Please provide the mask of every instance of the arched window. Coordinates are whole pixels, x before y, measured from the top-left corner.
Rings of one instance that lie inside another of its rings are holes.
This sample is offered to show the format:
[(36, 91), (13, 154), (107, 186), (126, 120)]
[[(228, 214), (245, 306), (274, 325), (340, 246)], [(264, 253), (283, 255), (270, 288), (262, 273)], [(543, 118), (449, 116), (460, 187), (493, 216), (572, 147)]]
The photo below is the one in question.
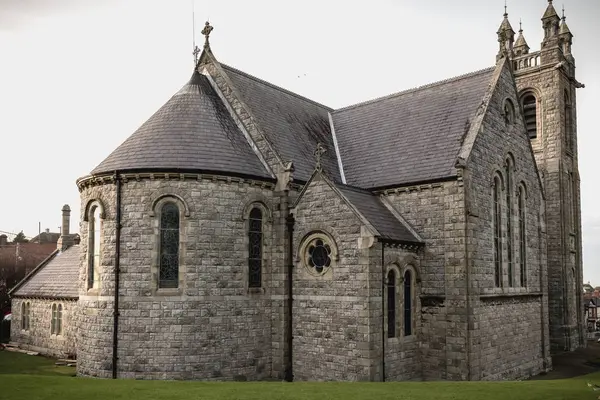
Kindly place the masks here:
[(396, 275), (394, 270), (389, 270), (387, 277), (387, 321), (388, 325), (387, 334), (388, 338), (392, 338), (396, 336)]
[(574, 182), (573, 173), (569, 171), (567, 183), (568, 199), (567, 203), (568, 211), (569, 225), (568, 229), (571, 234), (576, 234), (576, 217), (575, 208), (577, 200), (576, 198)]
[(412, 309), (412, 274), (410, 270), (407, 270), (404, 275), (404, 336), (408, 336), (412, 335), (413, 316)]
[(159, 270), (159, 288), (177, 288), (179, 284), (179, 235), (180, 215), (178, 206), (172, 202), (167, 202), (162, 205), (160, 213), (160, 247)]
[(502, 259), (501, 236), (502, 232), (501, 221), (501, 196), (502, 184), (500, 178), (498, 176), (494, 177), (493, 198), (493, 226), (494, 240), (493, 244), (494, 252), (494, 266), (495, 270), (494, 279), (496, 287), (500, 287), (502, 274), (501, 275)]
[(534, 95), (528, 92), (523, 98), (523, 107), (525, 124), (528, 136), (531, 140), (537, 137), (537, 101)]
[(515, 116), (514, 106), (511, 100), (507, 99), (506, 98), (504, 105), (504, 110), (503, 110), (505, 122), (507, 124), (512, 124), (514, 121), (514, 114)]
[(564, 123), (564, 127), (566, 146), (567, 150), (572, 151), (573, 149), (573, 145), (572, 122), (572, 107), (568, 93), (565, 90), (564, 95), (564, 112), (565, 118)]
[(99, 206), (94, 206), (90, 211), (90, 215), (88, 219), (88, 234), (89, 238), (88, 257), (88, 288), (97, 288), (99, 281), (100, 256), (101, 250), (101, 210)]
[(249, 287), (261, 287), (262, 281), (262, 268), (263, 246), (263, 214), (260, 208), (254, 207), (249, 214), (248, 235), (249, 250), (248, 261), (248, 277)]
[(506, 167), (505, 171), (506, 175), (506, 187), (505, 191), (506, 195), (506, 220), (507, 252), (508, 282), (508, 286), (512, 287), (514, 283), (513, 246), (512, 212), (512, 163), (509, 157), (506, 162)]
[(51, 330), (51, 334), (56, 335), (61, 335), (62, 333), (62, 314), (63, 308), (62, 304), (52, 304), (52, 309)]
[(527, 262), (526, 239), (526, 218), (525, 214), (526, 196), (525, 190), (523, 186), (520, 186), (518, 196), (518, 207), (519, 229), (519, 251), (520, 273), (520, 284), (523, 288), (527, 286)]

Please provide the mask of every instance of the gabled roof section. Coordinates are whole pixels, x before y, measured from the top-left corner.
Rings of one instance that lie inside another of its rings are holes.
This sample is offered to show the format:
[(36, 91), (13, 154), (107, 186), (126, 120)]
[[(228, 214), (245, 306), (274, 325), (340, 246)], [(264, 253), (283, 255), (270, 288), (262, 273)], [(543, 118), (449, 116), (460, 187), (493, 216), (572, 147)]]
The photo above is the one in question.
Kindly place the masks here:
[(281, 158), (286, 162), (293, 161), (295, 167), (294, 178), (303, 181), (307, 181), (313, 172), (315, 161), (314, 151), (318, 143), (322, 144), (327, 151), (322, 157), (323, 168), (337, 181), (341, 180), (336, 157), (336, 152), (331, 133), (328, 114), (332, 109), (224, 64), (220, 64), (244, 102), (250, 109), (258, 125)]
[(456, 176), (455, 161), (463, 139), (491, 81), (494, 67), (344, 108), (334, 112), (333, 117), (339, 149), (343, 163), (346, 182), (350, 185), (369, 189), (442, 179)]
[(92, 174), (108, 173), (117, 170), (181, 170), (214, 172), (262, 178), (274, 178), (254, 152), (251, 146), (232, 118), (228, 111), (206, 77), (200, 74), (195, 70), (189, 82), (184, 86), (134, 133), (93, 170)]
[(397, 217), (380, 198), (369, 191), (332, 181), (324, 172), (316, 169), (306, 183), (292, 207), (294, 209), (301, 203), (305, 193), (308, 191), (312, 183), (317, 179), (323, 180), (350, 208), (375, 237), (388, 241), (399, 243), (420, 245), (424, 242), (401, 217)]
[(381, 239), (405, 243), (423, 244), (422, 240), (413, 234), (405, 222), (398, 219), (386, 206), (379, 197), (365, 190), (349, 186), (336, 183), (336, 187), (342, 194), (371, 224), (379, 233)]
[(20, 282), (9, 294), (13, 297), (32, 297), (55, 298), (70, 298), (74, 299), (78, 298), (78, 288), (80, 253), (80, 245), (73, 245), (63, 252), (55, 251)]

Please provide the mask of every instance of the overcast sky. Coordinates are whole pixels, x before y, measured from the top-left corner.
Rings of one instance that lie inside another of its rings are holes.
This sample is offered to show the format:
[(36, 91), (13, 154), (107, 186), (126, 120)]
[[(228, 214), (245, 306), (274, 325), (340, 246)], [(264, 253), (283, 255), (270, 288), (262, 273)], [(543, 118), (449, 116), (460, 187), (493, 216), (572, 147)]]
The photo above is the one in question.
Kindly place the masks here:
[[(88, 173), (188, 81), (193, 69), (192, 42), (192, 0), (0, 0), (0, 227), (2, 231), (16, 232), (23, 230), (27, 236), (37, 235), (39, 221), (44, 229), (59, 230), (61, 205), (68, 203), (73, 211), (71, 229), (78, 232), (80, 202), (75, 180)], [(287, 1), (247, 0), (214, 1), (195, 0), (197, 44), (202, 45), (201, 28), (208, 17), (214, 27), (210, 44), (218, 60), (335, 108), (492, 66), (498, 47), (496, 32), (502, 20), (504, 1), (454, 0)], [(596, 174), (600, 167), (598, 128), (596, 121), (600, 96), (600, 0), (564, 0), (568, 24), (573, 34), (578, 80), (587, 86), (577, 92), (578, 131), (583, 214), (584, 279), (600, 286), (600, 186)], [(541, 17), (548, 3), (544, 0), (508, 1), (509, 18), (516, 32), (521, 17), (526, 38), (533, 52), (542, 40)]]

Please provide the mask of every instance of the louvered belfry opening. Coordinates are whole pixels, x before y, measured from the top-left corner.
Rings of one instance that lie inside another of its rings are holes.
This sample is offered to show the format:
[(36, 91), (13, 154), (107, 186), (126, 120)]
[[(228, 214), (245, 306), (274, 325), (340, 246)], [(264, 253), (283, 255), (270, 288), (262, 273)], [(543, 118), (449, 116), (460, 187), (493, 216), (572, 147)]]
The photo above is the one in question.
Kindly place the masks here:
[(525, 123), (528, 135), (531, 140), (537, 137), (537, 100), (533, 94), (527, 94), (523, 99), (523, 106)]

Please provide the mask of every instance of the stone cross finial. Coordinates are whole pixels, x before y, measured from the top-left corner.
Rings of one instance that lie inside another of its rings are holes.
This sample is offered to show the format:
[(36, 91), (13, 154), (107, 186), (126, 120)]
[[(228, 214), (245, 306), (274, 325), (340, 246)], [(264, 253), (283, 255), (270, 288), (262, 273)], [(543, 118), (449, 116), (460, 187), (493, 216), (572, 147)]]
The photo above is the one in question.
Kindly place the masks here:
[(196, 65), (198, 62), (198, 55), (199, 55), (201, 51), (198, 46), (195, 46), (193, 52), (194, 59)]
[(321, 159), (322, 155), (327, 151), (319, 141), (315, 150), (314, 153), (316, 160), (316, 169), (320, 171), (322, 170), (321, 161)]
[(209, 38), (210, 34), (214, 28), (210, 25), (209, 21), (206, 21), (205, 25), (202, 31), (201, 32), (205, 37), (205, 42), (204, 47), (207, 48), (210, 46), (209, 43)]

